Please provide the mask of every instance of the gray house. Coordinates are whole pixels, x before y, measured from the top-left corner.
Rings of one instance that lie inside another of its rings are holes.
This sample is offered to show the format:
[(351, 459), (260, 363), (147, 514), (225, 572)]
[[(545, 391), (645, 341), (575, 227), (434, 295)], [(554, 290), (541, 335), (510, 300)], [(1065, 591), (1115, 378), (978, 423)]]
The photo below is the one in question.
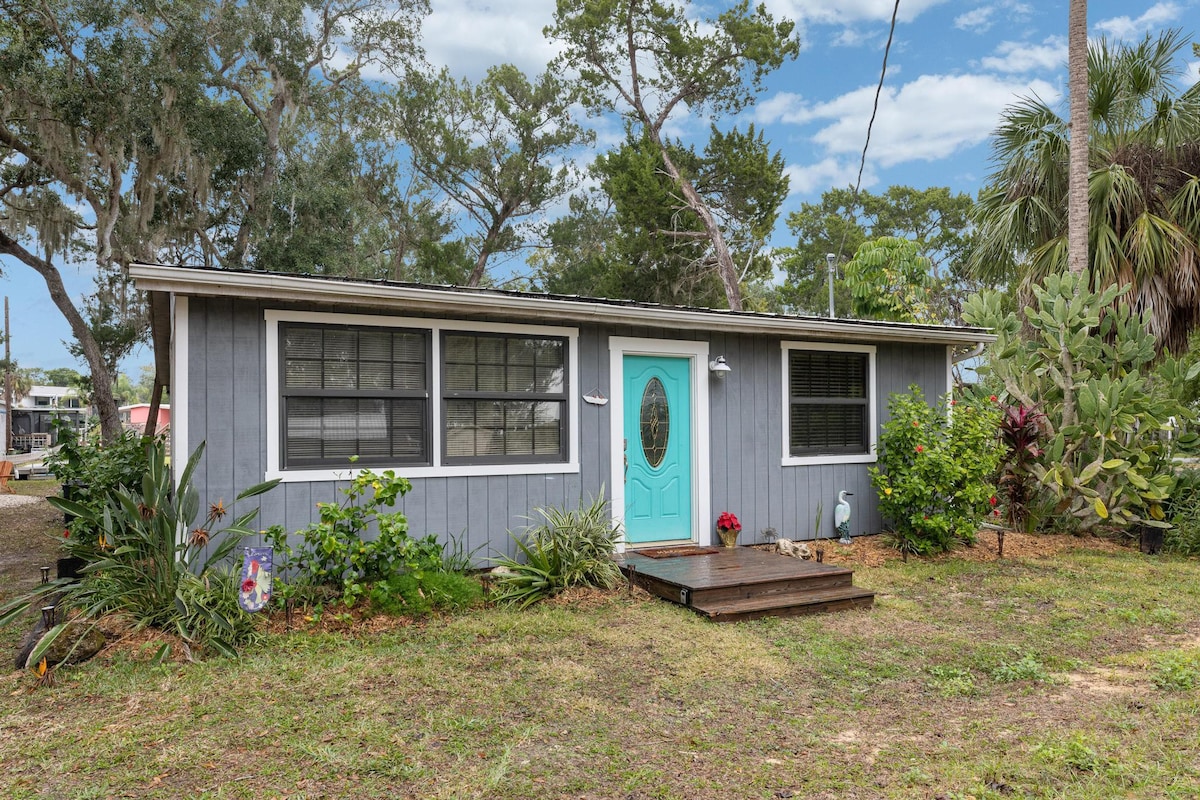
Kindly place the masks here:
[[(421, 286), (388, 282), (137, 264), (130, 270), (139, 288), (171, 296), (173, 451), (180, 456), (207, 442), (196, 485), (208, 503), (265, 479), (280, 478), (282, 485), (262, 498), (261, 525), (279, 523), (294, 531), (315, 519), (317, 502), (336, 500), (339, 482), (361, 467), (395, 470), (414, 484), (402, 503), (414, 534), (458, 535), (482, 554), (513, 551), (506, 531), (520, 529), (536, 506), (574, 506), (602, 491), (608, 494), (628, 547), (715, 542), (715, 519), (723, 510), (735, 513), (743, 523), (742, 543), (761, 541), (767, 527), (790, 539), (833, 535), (832, 510), (840, 489), (855, 492), (854, 533), (877, 532), (881, 525), (868, 475), (889, 395), (917, 383), (930, 399), (949, 391), (954, 351), (993, 338), (977, 329), (746, 313), (500, 291)], [(822, 531), (812, 528), (818, 504), (823, 504)]]

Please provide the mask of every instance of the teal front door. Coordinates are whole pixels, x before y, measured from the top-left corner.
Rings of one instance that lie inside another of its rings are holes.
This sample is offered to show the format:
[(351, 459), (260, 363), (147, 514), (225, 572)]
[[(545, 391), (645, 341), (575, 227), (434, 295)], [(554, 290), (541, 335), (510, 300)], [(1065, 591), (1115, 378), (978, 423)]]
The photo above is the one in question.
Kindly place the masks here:
[(625, 355), (623, 359), (624, 448), (625, 462), (625, 534), (627, 543), (634, 547), (693, 540), (693, 470), (691, 378), (692, 360), (684, 357)]

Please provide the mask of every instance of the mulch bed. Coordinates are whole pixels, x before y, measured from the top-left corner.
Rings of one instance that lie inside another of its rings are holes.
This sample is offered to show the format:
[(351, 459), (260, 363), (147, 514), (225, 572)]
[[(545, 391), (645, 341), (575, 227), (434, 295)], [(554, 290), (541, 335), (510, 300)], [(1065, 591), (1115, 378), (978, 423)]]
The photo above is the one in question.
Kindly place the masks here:
[[(1117, 552), (1130, 549), (1117, 540), (1092, 536), (1081, 536), (1050, 534), (1031, 534), (1007, 532), (1004, 539), (1004, 559), (1010, 559), (1050, 557), (1069, 550), (1087, 549), (1108, 552)], [(882, 535), (856, 537), (851, 545), (841, 545), (834, 539), (822, 541), (826, 562), (845, 566), (866, 568), (883, 566), (888, 563), (904, 560), (902, 554), (890, 546)], [(982, 531), (973, 546), (959, 548), (948, 553), (928, 558), (909, 557), (913, 560), (923, 560), (936, 563), (952, 560), (962, 560), (978, 562), (996, 561), (998, 557), (998, 537), (994, 531)], [(755, 545), (762, 549), (773, 549), (773, 545)]]

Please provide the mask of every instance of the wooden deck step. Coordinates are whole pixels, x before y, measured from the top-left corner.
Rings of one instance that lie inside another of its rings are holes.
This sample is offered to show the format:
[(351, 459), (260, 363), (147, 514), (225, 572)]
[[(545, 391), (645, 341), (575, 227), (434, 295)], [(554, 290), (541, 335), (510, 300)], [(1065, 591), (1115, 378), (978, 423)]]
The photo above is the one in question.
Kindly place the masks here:
[(618, 556), (617, 561), (632, 583), (659, 597), (690, 608), (715, 621), (730, 621), (771, 616), (788, 616), (871, 606), (875, 593), (853, 586), (853, 571), (843, 566), (798, 560), (751, 548), (733, 548), (688, 555), (654, 558), (631, 551)]
[(873, 605), (874, 591), (852, 586), (841, 586), (820, 590), (805, 590), (792, 593), (754, 596), (733, 600), (695, 603), (690, 607), (712, 620), (719, 622), (748, 620), (771, 616), (794, 616), (858, 608), (869, 608)]

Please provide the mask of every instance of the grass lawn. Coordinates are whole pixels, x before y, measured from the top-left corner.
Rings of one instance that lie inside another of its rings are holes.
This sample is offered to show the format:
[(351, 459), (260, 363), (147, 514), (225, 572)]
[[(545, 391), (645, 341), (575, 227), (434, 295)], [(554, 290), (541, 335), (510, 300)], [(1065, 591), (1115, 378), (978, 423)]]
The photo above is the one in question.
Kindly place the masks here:
[(377, 620), (348, 633), (321, 631), (330, 618), (306, 624), (307, 632), (275, 633), (241, 660), (150, 666), (129, 650), (58, 674), (56, 686), (32, 691), (30, 675), (10, 672), (0, 677), (0, 797), (418, 798), (822, 798), (1197, 797), (1200, 793), (1200, 567), (1195, 561), (1080, 549), (1052, 557), (996, 561), (895, 562), (856, 571), (856, 582), (880, 592), (872, 611), (719, 626), (643, 594), (582, 595), (524, 612), (490, 609), (410, 624)]

